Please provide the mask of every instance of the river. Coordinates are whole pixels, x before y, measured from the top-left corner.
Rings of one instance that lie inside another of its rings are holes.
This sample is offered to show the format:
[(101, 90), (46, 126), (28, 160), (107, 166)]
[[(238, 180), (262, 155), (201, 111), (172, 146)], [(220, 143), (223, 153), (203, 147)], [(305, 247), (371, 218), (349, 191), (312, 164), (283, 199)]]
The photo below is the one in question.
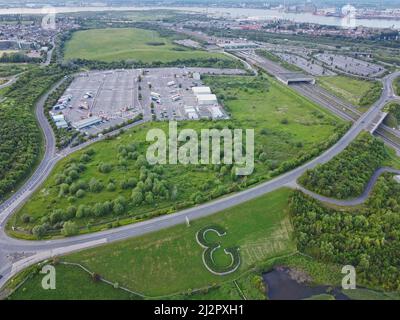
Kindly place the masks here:
[[(261, 9), (235, 8), (201, 7), (181, 7), (149, 6), (142, 7), (138, 6), (114, 7), (103, 6), (95, 7), (84, 7), (73, 6), (69, 7), (53, 7), (56, 13), (90, 12), (103, 11), (121, 11), (168, 10), (187, 11), (207, 14), (219, 17), (244, 18), (263, 19), (286, 19), (298, 22), (305, 22), (325, 25), (340, 26), (346, 25), (346, 20), (336, 17), (330, 17), (315, 15), (308, 13), (285, 13), (277, 10)], [(354, 19), (354, 26), (362, 26), (374, 28), (388, 28), (393, 27), (400, 30), (400, 20), (380, 19)], [(0, 14), (4, 15), (11, 14), (43, 14), (42, 8), (0, 8)]]

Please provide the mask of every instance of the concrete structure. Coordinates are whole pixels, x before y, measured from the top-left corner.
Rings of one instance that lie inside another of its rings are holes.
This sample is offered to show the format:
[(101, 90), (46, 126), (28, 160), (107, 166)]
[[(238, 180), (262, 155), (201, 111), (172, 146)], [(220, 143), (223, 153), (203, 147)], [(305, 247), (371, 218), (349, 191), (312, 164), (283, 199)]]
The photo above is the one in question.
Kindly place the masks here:
[(199, 86), (197, 87), (192, 87), (192, 90), (195, 95), (204, 95), (202, 94), (206, 95), (211, 94), (211, 90), (210, 87), (204, 86)]
[(209, 108), (209, 110), (211, 113), (212, 118), (215, 119), (220, 119), (224, 117), (224, 115), (220, 108), (216, 106), (213, 106)]
[(197, 99), (198, 103), (200, 106), (209, 105), (217, 104), (217, 98), (215, 94), (200, 94), (202, 95), (197, 95)]
[(184, 109), (188, 119), (194, 120), (198, 120), (199, 118), (199, 117), (194, 107), (190, 106), (186, 106)]
[(381, 124), (384, 120), (388, 114), (387, 112), (380, 112), (375, 118), (372, 123), (369, 131), (372, 135), (376, 130)]
[(232, 42), (222, 43), (218, 43), (217, 46), (225, 50), (246, 49), (252, 49), (260, 47), (256, 43), (252, 42), (236, 42), (230, 41)]
[(68, 123), (64, 120), (60, 120), (62, 121), (57, 121), (55, 124), (58, 129), (64, 128), (68, 128)]
[(294, 72), (292, 73), (281, 73), (277, 74), (277, 79), (283, 83), (287, 85), (289, 85), (295, 83), (301, 83), (303, 82), (315, 84), (315, 79), (314, 77), (303, 74), (303, 73)]
[(78, 130), (80, 130), (94, 125), (98, 124), (102, 122), (102, 119), (99, 117), (89, 117), (89, 118), (79, 121), (72, 123), (72, 127), (73, 127)]
[(201, 80), (201, 76), (199, 72), (194, 72), (193, 75), (193, 79), (197, 81)]
[(63, 114), (60, 114), (56, 115), (52, 115), (52, 118), (54, 122), (62, 121), (66, 120), (65, 119)]

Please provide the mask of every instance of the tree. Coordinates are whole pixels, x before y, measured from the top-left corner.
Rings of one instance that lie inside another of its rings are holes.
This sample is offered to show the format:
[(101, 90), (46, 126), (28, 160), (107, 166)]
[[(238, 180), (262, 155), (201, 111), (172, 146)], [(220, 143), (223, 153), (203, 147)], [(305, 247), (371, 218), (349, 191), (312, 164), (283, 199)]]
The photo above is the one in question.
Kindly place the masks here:
[(50, 216), (50, 220), (51, 224), (54, 224), (58, 222), (62, 221), (62, 219), (64, 215), (64, 211), (61, 209), (57, 209), (53, 211)]
[(111, 165), (106, 163), (101, 163), (103, 164), (100, 164), (98, 168), (99, 172), (103, 173), (107, 173), (111, 172), (112, 168), (112, 166)]
[(44, 226), (46, 225), (37, 225), (33, 227), (32, 231), (33, 235), (35, 235), (38, 239), (42, 238), (45, 234), (47, 230), (48, 229)]
[(89, 183), (89, 188), (91, 192), (96, 193), (100, 192), (104, 187), (104, 186), (101, 182), (94, 178), (92, 178)]
[(72, 236), (78, 234), (79, 230), (79, 229), (76, 224), (76, 223), (70, 221), (66, 221), (63, 226), (62, 233), (66, 236)]
[(136, 206), (139, 205), (144, 201), (142, 192), (137, 190), (133, 190), (131, 197), (132, 203), (132, 204)]
[(32, 217), (31, 216), (27, 214), (23, 214), (21, 218), (21, 221), (24, 223), (28, 223), (30, 222)]
[(125, 208), (124, 207), (121, 203), (117, 202), (113, 204), (113, 212), (118, 215), (120, 215), (124, 213), (125, 212)]
[(75, 193), (77, 194), (75, 194), (77, 198), (81, 198), (84, 197), (85, 193), (85, 191), (81, 189), (80, 189)]
[(154, 202), (154, 197), (152, 193), (153, 192), (147, 192), (145, 196), (145, 199), (146, 203), (151, 204), (155, 203)]
[(100, 217), (104, 215), (105, 215), (106, 211), (102, 203), (96, 203), (93, 208), (93, 212), (96, 217)]
[(111, 192), (116, 190), (116, 187), (114, 183), (110, 182), (107, 186), (107, 191), (110, 191)]

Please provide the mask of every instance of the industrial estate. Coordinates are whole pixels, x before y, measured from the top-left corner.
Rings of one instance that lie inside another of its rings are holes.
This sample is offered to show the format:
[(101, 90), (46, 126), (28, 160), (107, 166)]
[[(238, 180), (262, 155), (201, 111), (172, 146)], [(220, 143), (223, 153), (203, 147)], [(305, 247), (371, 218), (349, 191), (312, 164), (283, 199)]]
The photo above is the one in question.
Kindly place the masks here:
[[(154, 8), (151, 1), (138, 8), (126, 8), (111, 0), (109, 6), (55, 6), (54, 21), (39, 11), (40, 4), (33, 4), (22, 14), (13, 14), (23, 3), (0, 11), (0, 300), (137, 300), (266, 300), (400, 300), (400, 58), (400, 15), (395, 3), (385, 8), (342, 10), (330, 7), (330, 1), (263, 4), (252, 0), (246, 7), (222, 1), (223, 9), (200, 0), (189, 6), (164, 7)], [(155, 146), (168, 162), (149, 162), (148, 153)], [(237, 167), (249, 159), (253, 170), (238, 175)], [(212, 161), (190, 161), (204, 152)], [(175, 141), (169, 131), (172, 123), (177, 131)], [(282, 15), (271, 19), (270, 11)], [(180, 156), (185, 162), (170, 161)]]

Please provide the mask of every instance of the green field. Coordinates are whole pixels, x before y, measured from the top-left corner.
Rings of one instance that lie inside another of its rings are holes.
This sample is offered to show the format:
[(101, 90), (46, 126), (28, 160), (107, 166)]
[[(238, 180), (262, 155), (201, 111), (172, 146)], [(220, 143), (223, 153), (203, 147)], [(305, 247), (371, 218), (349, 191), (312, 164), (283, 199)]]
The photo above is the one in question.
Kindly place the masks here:
[[(217, 122), (181, 122), (178, 129), (191, 128), (198, 130), (202, 128), (255, 128), (255, 171), (248, 177), (238, 178), (231, 174), (232, 167), (224, 165), (166, 165), (153, 167), (142, 162), (148, 144), (144, 139), (149, 128), (167, 129), (167, 123), (149, 123), (130, 130), (112, 140), (107, 140), (94, 144), (90, 149), (94, 153), (88, 157), (86, 149), (78, 152), (60, 161), (47, 181), (8, 223), (8, 229), (13, 225), (18, 226), (18, 232), (11, 233), (20, 237), (32, 238), (32, 227), (42, 225), (47, 225), (47, 234), (58, 235), (64, 221), (71, 220), (76, 223), (81, 232), (91, 232), (137, 221), (168, 213), (216, 198), (225, 194), (241, 190), (289, 170), (319, 154), (338, 138), (345, 128), (342, 122), (319, 107), (298, 95), (290, 89), (269, 78), (242, 77), (208, 77), (205, 82), (211, 85), (232, 115), (232, 120)], [(145, 201), (133, 204), (131, 200), (132, 191), (144, 182), (148, 183)], [(99, 200), (111, 202), (114, 209), (94, 210)], [(90, 210), (81, 215), (76, 212), (83, 206), (87, 206)], [(118, 210), (114, 210), (117, 197), (123, 197), (124, 201), (119, 201)], [(107, 172), (100, 172), (101, 167), (108, 167)], [(92, 183), (95, 178), (95, 188), (88, 188)], [(125, 182), (130, 179), (133, 179), (131, 186)], [(150, 190), (153, 194), (147, 195)]]
[(33, 68), (35, 66), (31, 64), (17, 63), (19, 64), (13, 63), (0, 63), (0, 77), (8, 77), (28, 70)]
[(371, 98), (368, 105), (372, 104), (374, 101), (374, 97), (370, 96), (376, 84), (376, 82), (361, 80), (344, 76), (329, 76), (327, 77), (319, 77), (317, 81), (323, 88), (329, 91), (335, 95), (356, 106), (365, 106), (364, 104)]
[[(288, 198), (291, 191), (287, 189), (281, 189), (272, 193), (200, 220), (191, 221), (190, 226), (181, 225), (144, 236), (84, 251), (63, 257), (62, 261), (79, 263), (108, 280), (137, 292), (153, 297), (176, 294), (219, 284), (230, 283), (234, 279), (247, 276), (246, 272), (268, 260), (295, 252), (296, 246), (291, 236), (292, 230), (287, 209)], [(98, 286), (88, 286), (88, 276), (77, 270), (63, 266), (58, 266), (61, 290), (45, 291), (40, 290), (39, 275), (23, 285), (14, 295), (14, 299), (46, 298), (51, 299), (81, 297), (86, 291), (89, 297), (97, 296), (101, 298), (108, 294), (110, 298), (119, 298), (110, 289), (100, 294)], [(236, 246), (240, 247), (241, 265), (238, 270), (227, 276), (215, 276), (206, 269), (202, 261), (202, 249), (196, 240), (196, 232), (207, 225), (218, 225), (226, 229), (226, 235), (218, 239), (223, 248)], [(224, 295), (220, 290), (209, 293), (220, 297)], [(252, 282), (245, 279), (244, 285), (249, 287)], [(243, 287), (247, 293), (254, 289)], [(239, 278), (238, 283), (242, 283)]]
[(223, 60), (231, 60), (231, 58), (219, 53), (209, 53), (205, 51), (190, 49), (174, 44), (171, 38), (161, 37), (157, 31), (132, 28), (109, 28), (107, 29), (98, 29), (79, 31), (74, 33), (71, 40), (66, 43), (64, 58), (67, 60), (78, 59), (95, 60), (109, 62), (125, 60), (131, 60), (140, 61), (145, 63), (158, 61), (163, 62), (168, 62), (180, 60), (211, 58), (217, 58)]
[(397, 77), (393, 83), (393, 85), (395, 92), (395, 94), (398, 96), (400, 96), (400, 77), (398, 77), (398, 79)]
[(77, 267), (60, 264), (56, 266), (57, 286), (56, 290), (43, 290), (41, 283), (43, 275), (35, 274), (18, 290), (9, 298), (12, 300), (29, 300), (33, 299), (50, 300), (72, 300), (70, 299), (79, 300), (125, 300), (134, 299), (138, 297), (116, 288), (101, 282), (95, 282), (90, 275)]

